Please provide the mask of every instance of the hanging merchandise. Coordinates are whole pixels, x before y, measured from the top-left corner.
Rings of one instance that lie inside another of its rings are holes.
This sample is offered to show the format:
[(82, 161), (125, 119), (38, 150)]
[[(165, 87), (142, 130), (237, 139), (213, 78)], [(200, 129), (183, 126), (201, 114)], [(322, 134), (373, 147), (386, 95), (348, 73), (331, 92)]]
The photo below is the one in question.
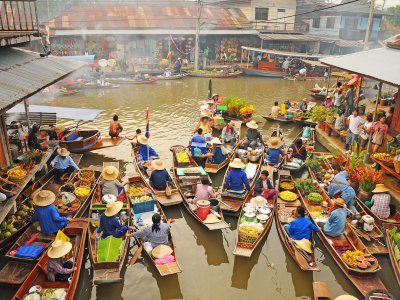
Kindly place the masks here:
[(186, 56), (193, 52), (194, 52), (194, 48), (191, 49), (187, 52), (182, 51), (177, 45), (173, 38), (172, 37), (171, 33), (170, 35), (170, 39), (178, 52), (181, 53), (181, 54)]

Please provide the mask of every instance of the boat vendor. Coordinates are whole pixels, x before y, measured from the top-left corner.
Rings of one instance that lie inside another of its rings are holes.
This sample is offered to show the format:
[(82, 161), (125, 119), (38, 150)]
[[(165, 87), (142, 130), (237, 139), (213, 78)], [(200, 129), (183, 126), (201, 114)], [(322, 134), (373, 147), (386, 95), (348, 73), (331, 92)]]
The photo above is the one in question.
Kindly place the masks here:
[(226, 154), (223, 153), (222, 148), (222, 143), (219, 138), (215, 137), (209, 143), (213, 145), (213, 148), (209, 158), (212, 164), (214, 164), (218, 165), (225, 161), (226, 157)]
[(286, 107), (286, 109), (288, 109), (292, 107), (291, 103), (289, 99), (286, 99), (284, 103)]
[(375, 188), (372, 192), (374, 194), (371, 199), (371, 201), (366, 201), (365, 203), (369, 208), (370, 206), (371, 210), (375, 215), (381, 219), (386, 219), (396, 211), (396, 209), (395, 205), (391, 204), (391, 198), (389, 192), (388, 194), (389, 189), (383, 184), (377, 184)]
[(342, 235), (345, 231), (347, 215), (346, 205), (344, 200), (340, 198), (336, 198), (334, 201), (334, 205), (330, 211), (328, 215), (329, 217), (327, 223), (322, 222), (318, 222), (318, 225), (323, 228), (323, 232), (329, 236), (336, 237)]
[(322, 105), (326, 108), (330, 108), (332, 107), (334, 103), (333, 102), (332, 96), (329, 94), (328, 94), (326, 99), (323, 103)]
[(181, 73), (182, 64), (182, 60), (181, 58), (177, 58), (176, 62), (175, 60), (174, 69), (174, 73)]
[(213, 95), (211, 99), (214, 103), (214, 105), (220, 103), (220, 98), (218, 94), (213, 94)]
[(231, 170), (230, 170), (226, 178), (226, 186), (227, 190), (237, 192), (243, 192), (245, 187), (247, 191), (250, 191), (250, 184), (245, 172), (242, 170), (245, 166), (245, 165), (240, 158), (236, 158), (228, 165), (233, 169)]
[(301, 160), (301, 163), (307, 159), (307, 155), (308, 155), (307, 151), (304, 145), (303, 144), (303, 140), (300, 138), (298, 138), (293, 145), (292, 144), (290, 148), (292, 151), (292, 156), (294, 159)]
[(332, 198), (336, 198), (340, 197), (345, 201), (346, 207), (352, 211), (356, 214), (359, 214), (355, 206), (355, 202), (356, 194), (355, 190), (350, 186), (347, 180), (348, 175), (347, 171), (342, 171), (335, 175), (331, 181), (328, 187), (328, 195)]
[(117, 202), (108, 203), (105, 211), (100, 217), (100, 225), (98, 231), (99, 234), (101, 234), (101, 238), (105, 238), (109, 236), (114, 236), (112, 237), (118, 238), (123, 237), (129, 229), (134, 230), (134, 227), (124, 226), (120, 223), (116, 216), (121, 210), (123, 206), (123, 202), (119, 201), (115, 201)]
[(151, 162), (151, 166), (153, 170), (151, 173), (149, 180), (150, 186), (156, 190), (163, 191), (164, 191), (170, 181), (170, 177), (169, 174), (165, 168), (165, 163), (160, 159), (156, 159)]
[(310, 240), (312, 231), (317, 232), (321, 230), (316, 226), (315, 226), (309, 218), (305, 216), (305, 210), (303, 206), (297, 206), (294, 215), (295, 219), (288, 224), (284, 225), (284, 228), (288, 235), (295, 240), (301, 240), (303, 239)]
[(204, 137), (202, 136), (203, 132), (202, 128), (199, 128), (195, 134), (192, 137), (190, 142), (191, 154), (194, 157), (202, 157), (202, 156), (207, 154), (207, 143)]
[(210, 116), (206, 113), (205, 112), (201, 114), (201, 116), (200, 120), (193, 133), (195, 133), (200, 127), (203, 131), (203, 134), (206, 135), (211, 135), (212, 131), (211, 124), (211, 120)]
[(58, 148), (57, 151), (58, 155), (52, 160), (51, 165), (54, 169), (55, 175), (55, 180), (58, 182), (63, 182), (66, 175), (69, 175), (76, 170), (79, 170), (79, 167), (78, 167), (70, 156), (69, 157), (70, 153), (66, 148)]
[(109, 129), (109, 134), (111, 138), (117, 138), (121, 132), (122, 132), (123, 128), (119, 121), (118, 120), (118, 115), (114, 115), (113, 117), (113, 121), (110, 122)]
[(235, 127), (235, 125), (234, 121), (230, 121), (222, 130), (221, 137), (224, 141), (225, 143), (229, 143), (230, 144), (233, 149), (235, 145), (238, 138), (239, 138), (239, 134)]
[(211, 198), (215, 198), (217, 196), (216, 195), (208, 179), (203, 177), (202, 179), (201, 177), (201, 183), (197, 184), (196, 186), (196, 190), (194, 199), (195, 201), (200, 200), (207, 200)]
[(51, 191), (47, 190), (40, 190), (39, 192), (35, 192), (33, 196), (33, 202), (35, 205), (34, 213), (31, 220), (32, 223), (38, 221), (40, 226), (41, 233), (46, 234), (56, 234), (58, 230), (60, 230), (66, 226), (70, 218), (62, 217), (59, 213), (56, 207), (53, 203), (56, 198), (55, 194)]
[(138, 158), (139, 161), (143, 161), (145, 162), (150, 160), (155, 157), (159, 157), (158, 153), (150, 146), (148, 144), (148, 138), (147, 138), (143, 135), (138, 135), (137, 137), (137, 141), (139, 145)]
[(18, 193), (12, 189), (16, 188), (20, 188), (20, 186), (19, 185), (0, 176), (0, 182), (4, 182), (1, 184), (0, 185), (0, 203), (12, 197)]
[(307, 98), (303, 98), (302, 101), (299, 106), (299, 110), (303, 112), (307, 112), (308, 110), (308, 102)]
[(71, 251), (72, 247), (72, 243), (68, 241), (55, 240), (48, 249), (47, 254), (49, 258), (47, 263), (46, 268), (48, 272), (48, 282), (63, 282), (68, 281), (69, 277), (72, 272), (77, 270), (77, 267), (73, 267), (73, 263), (72, 256), (71, 259), (64, 259)]
[(274, 104), (274, 106), (272, 106), (271, 111), (271, 117), (274, 118), (278, 118), (280, 113), (280, 107), (278, 101), (275, 101)]
[(100, 182), (100, 184), (102, 188), (102, 195), (113, 195), (117, 197), (119, 196), (119, 195), (123, 190), (125, 183), (122, 183), (118, 180), (119, 172), (117, 168), (113, 166), (105, 166), (102, 171), (101, 176), (102, 174), (102, 179)]
[(274, 199), (276, 197), (277, 193), (270, 179), (269, 178), (269, 173), (267, 170), (263, 170), (260, 175), (260, 176), (256, 181), (255, 183), (254, 196), (258, 196), (259, 195), (268, 200)]
[(270, 138), (267, 143), (267, 148), (268, 146), (267, 152), (267, 154), (266, 161), (273, 165), (278, 165), (282, 158), (284, 154), (284, 150), (282, 148), (283, 143), (280, 137), (271, 137)]
[(245, 124), (248, 127), (246, 135), (246, 140), (244, 144), (245, 149), (247, 149), (249, 147), (253, 148), (251, 149), (256, 149), (259, 143), (264, 144), (261, 133), (258, 130), (258, 124), (256, 123), (257, 122), (253, 120)]
[(38, 136), (40, 133), (40, 127), (38, 124), (34, 124), (31, 129), (29, 133), (28, 141), (28, 145), (31, 150), (37, 149), (42, 151), (46, 151), (48, 148), (48, 144), (47, 139), (43, 138), (38, 138)]
[(164, 77), (168, 77), (172, 76), (172, 73), (170, 68), (166, 68), (163, 75)]
[(171, 225), (167, 223), (161, 222), (161, 214), (155, 213), (152, 217), (153, 224), (144, 228), (137, 232), (137, 228), (132, 229), (136, 232), (132, 233), (134, 237), (144, 241), (143, 248), (148, 252), (149, 252), (156, 247), (160, 245), (169, 245), (169, 237)]

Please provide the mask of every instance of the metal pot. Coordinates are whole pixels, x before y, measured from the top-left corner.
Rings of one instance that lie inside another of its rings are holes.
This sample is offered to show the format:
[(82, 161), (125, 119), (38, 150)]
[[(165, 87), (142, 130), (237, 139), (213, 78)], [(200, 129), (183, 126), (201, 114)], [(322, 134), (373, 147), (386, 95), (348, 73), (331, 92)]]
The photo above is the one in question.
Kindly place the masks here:
[(257, 162), (259, 160), (260, 156), (261, 155), (248, 155), (247, 157), (250, 162)]

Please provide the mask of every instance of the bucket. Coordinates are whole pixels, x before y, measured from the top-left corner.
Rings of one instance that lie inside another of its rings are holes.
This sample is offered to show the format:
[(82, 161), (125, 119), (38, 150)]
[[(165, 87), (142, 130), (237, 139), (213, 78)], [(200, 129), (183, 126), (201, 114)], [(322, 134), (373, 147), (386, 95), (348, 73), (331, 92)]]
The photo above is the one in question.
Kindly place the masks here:
[(381, 106), (385, 106), (386, 102), (386, 100), (384, 99), (380, 99), (380, 104)]
[(207, 217), (210, 211), (210, 201), (206, 200), (198, 200), (197, 203), (197, 212), (196, 212), (199, 218), (204, 221)]
[(12, 160), (15, 161), (19, 155), (18, 146), (14, 144), (10, 144), (10, 149)]
[(210, 204), (210, 208), (214, 211), (218, 212), (219, 210), (220, 205), (220, 201), (219, 200), (215, 198), (210, 198), (212, 199), (209, 199)]

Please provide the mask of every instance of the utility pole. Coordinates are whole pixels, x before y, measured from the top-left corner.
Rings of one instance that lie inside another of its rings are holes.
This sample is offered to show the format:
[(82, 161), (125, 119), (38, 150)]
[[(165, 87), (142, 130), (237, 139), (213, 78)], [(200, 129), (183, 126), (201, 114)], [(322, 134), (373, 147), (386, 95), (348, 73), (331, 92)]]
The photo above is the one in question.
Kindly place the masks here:
[(365, 37), (364, 44), (364, 50), (368, 50), (369, 48), (369, 41), (373, 25), (374, 8), (375, 4), (375, 0), (371, 0), (370, 5), (370, 10), (369, 15), (368, 24)]
[(198, 70), (199, 55), (199, 42), (200, 28), (201, 10), (201, 0), (197, 0), (197, 14), (196, 27), (195, 46), (195, 62), (194, 69), (197, 70)]

